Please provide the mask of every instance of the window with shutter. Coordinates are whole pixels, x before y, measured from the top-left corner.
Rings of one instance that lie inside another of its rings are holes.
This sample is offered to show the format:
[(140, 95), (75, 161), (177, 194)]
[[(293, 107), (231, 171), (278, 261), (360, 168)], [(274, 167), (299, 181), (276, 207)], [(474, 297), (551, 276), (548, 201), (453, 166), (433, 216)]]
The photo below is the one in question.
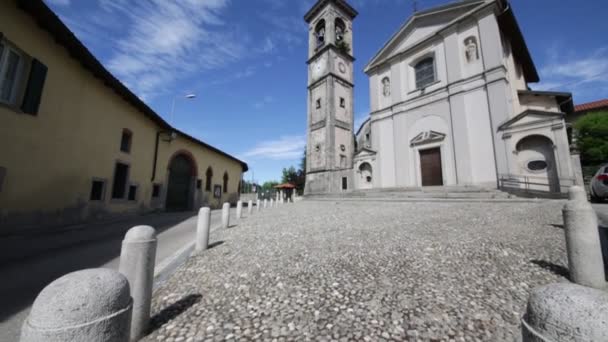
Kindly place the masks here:
[(23, 112), (29, 114), (36, 115), (38, 112), (45, 82), (48, 70), (47, 66), (36, 59), (32, 60), (31, 69), (23, 102), (22, 107)]
[(23, 57), (15, 50), (9, 47), (4, 44), (0, 43), (0, 102), (13, 105), (16, 99), (17, 87), (19, 76), (19, 72), (22, 67)]
[(226, 193), (228, 192), (228, 185), (229, 177), (227, 173), (228, 172), (225, 172), (223, 178), (223, 192)]

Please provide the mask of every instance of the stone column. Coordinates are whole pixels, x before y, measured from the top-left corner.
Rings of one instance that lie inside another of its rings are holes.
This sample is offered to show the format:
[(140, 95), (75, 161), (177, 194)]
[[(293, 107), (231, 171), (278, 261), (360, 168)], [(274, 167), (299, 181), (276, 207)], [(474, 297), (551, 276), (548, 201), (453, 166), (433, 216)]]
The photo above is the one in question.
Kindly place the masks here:
[(526, 312), (522, 320), (522, 332), (523, 342), (573, 342), (608, 341), (608, 321), (605, 316), (608, 311), (608, 293), (594, 289), (569, 283), (559, 283), (537, 288), (532, 291), (529, 298)]
[(88, 269), (68, 274), (54, 281), (43, 289), (34, 302), (31, 310), (23, 325), (20, 340), (22, 342), (61, 342), (70, 341), (103, 342), (129, 342), (132, 303), (128, 281), (125, 276), (113, 270), (107, 269)]
[(229, 227), (230, 221), (230, 204), (228, 203), (224, 203), (222, 207), (222, 227), (225, 229)]
[(260, 210), (260, 201), (258, 198), (256, 201), (256, 212), (259, 212)]
[(209, 242), (210, 226), (211, 212), (210, 208), (206, 207), (199, 210), (197, 225), (196, 244), (196, 251), (198, 252), (206, 250), (208, 248)]
[(254, 201), (250, 200), (248, 202), (248, 216), (251, 216), (253, 211), (253, 202)]
[(128, 279), (130, 287), (130, 292), (133, 299), (133, 308), (131, 328), (131, 341), (137, 341), (147, 334), (150, 317), (153, 283), (157, 243), (156, 232), (154, 228), (147, 226), (137, 226), (128, 231), (122, 243), (122, 248), (120, 258), (119, 272), (124, 275)]
[(271, 197), (270, 202), (270, 208), (273, 208), (274, 206), (274, 201)]
[(605, 289), (606, 285), (602, 253), (601, 249), (597, 218), (593, 208), (587, 200), (585, 190), (578, 186), (572, 186), (569, 191), (569, 200), (563, 209), (564, 226), (568, 259), (568, 264), (571, 280), (578, 284), (599, 289)]
[(242, 212), (243, 204), (241, 200), (240, 199), (237, 203), (236, 214), (236, 219), (239, 220), (242, 218)]
[(264, 199), (264, 203), (263, 201), (264, 205), (263, 204), (264, 208), (265, 209), (266, 209), (268, 205), (268, 203), (267, 199)]

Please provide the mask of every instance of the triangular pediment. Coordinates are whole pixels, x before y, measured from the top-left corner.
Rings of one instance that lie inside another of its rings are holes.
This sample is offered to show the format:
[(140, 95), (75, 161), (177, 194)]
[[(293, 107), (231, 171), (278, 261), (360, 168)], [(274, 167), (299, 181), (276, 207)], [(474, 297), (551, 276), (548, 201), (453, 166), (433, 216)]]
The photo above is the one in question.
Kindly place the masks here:
[(422, 132), (413, 138), (410, 142), (410, 146), (414, 146), (426, 144), (431, 143), (439, 142), (444, 140), (446, 136), (446, 134), (441, 133), (434, 131), (430, 130), (432, 131), (428, 131)]
[(451, 24), (456, 20), (481, 5), (487, 2), (487, 0), (468, 0), (437, 7), (424, 11), (418, 12), (408, 19), (401, 27), (372, 59), (366, 66), (365, 72), (380, 65), (392, 57), (409, 49), (424, 40), (430, 37), (435, 33)]
[(556, 119), (560, 119), (564, 117), (564, 113), (558, 112), (549, 112), (543, 111), (527, 110), (503, 123), (499, 126), (498, 131), (504, 131), (512, 128), (532, 125), (544, 123), (552, 121)]
[(364, 147), (355, 154), (355, 157), (359, 157), (374, 156), (378, 153), (370, 148)]

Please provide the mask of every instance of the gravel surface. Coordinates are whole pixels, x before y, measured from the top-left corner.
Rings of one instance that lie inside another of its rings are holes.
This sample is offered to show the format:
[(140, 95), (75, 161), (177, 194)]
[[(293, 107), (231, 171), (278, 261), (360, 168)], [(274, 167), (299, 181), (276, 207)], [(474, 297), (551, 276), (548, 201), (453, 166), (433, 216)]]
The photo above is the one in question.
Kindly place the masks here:
[(542, 201), (531, 203), (439, 203), (305, 202), (265, 210), (241, 221), (236, 227), (211, 233), (211, 241), (222, 243), (192, 258), (155, 294), (153, 305), (153, 331), (144, 341), (220, 341), (224, 340), (315, 341), (516, 341), (520, 339), (519, 322), (530, 289), (547, 283), (564, 281), (566, 259), (561, 216), (562, 201)]

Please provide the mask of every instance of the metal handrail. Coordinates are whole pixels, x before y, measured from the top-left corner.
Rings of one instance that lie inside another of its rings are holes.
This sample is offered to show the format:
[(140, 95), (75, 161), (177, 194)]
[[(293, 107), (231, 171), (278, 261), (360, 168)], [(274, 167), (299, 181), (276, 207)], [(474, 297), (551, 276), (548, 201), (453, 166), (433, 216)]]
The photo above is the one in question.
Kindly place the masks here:
[[(552, 183), (547, 182), (542, 182), (539, 180), (546, 180), (546, 178), (538, 176), (521, 175), (509, 174), (500, 174), (499, 177), (499, 185), (503, 187), (507, 184), (523, 184), (526, 191), (531, 191), (530, 186), (544, 186), (551, 190)], [(560, 190), (564, 189), (568, 189), (576, 184), (576, 180), (573, 178), (558, 178)]]

